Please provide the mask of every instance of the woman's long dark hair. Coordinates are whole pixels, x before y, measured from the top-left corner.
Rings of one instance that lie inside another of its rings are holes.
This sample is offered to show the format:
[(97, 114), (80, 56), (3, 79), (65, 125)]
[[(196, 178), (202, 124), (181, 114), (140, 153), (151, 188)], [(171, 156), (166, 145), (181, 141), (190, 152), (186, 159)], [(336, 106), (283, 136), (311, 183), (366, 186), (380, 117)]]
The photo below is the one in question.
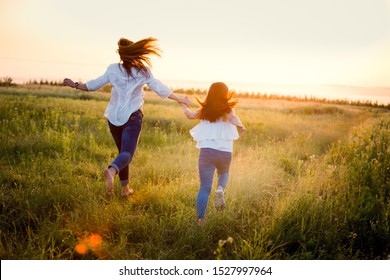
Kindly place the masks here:
[(126, 71), (129, 76), (133, 77), (131, 69), (134, 67), (144, 75), (147, 77), (148, 73), (146, 65), (151, 66), (150, 55), (154, 55), (159, 56), (161, 51), (156, 44), (157, 39), (150, 37), (136, 42), (135, 43), (125, 38), (121, 38), (118, 42), (118, 51), (122, 64)]
[(211, 122), (215, 122), (226, 114), (230, 113), (233, 108), (238, 104), (238, 100), (231, 100), (234, 96), (234, 92), (230, 91), (226, 84), (221, 82), (217, 82), (212, 84), (209, 89), (206, 97), (204, 101), (201, 101), (197, 98), (198, 103), (202, 106), (199, 114), (199, 118), (203, 120), (207, 120)]

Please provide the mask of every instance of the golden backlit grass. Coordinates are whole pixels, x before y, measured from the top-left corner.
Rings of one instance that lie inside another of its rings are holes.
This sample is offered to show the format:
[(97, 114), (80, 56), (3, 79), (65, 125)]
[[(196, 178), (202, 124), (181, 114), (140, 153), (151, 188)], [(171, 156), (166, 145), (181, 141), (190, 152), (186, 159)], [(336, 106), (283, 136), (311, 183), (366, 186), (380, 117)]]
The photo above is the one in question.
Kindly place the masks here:
[(161, 100), (151, 93), (146, 93), (145, 116), (139, 145), (131, 167), (130, 175), (135, 194), (126, 199), (121, 198), (118, 181), (115, 198), (110, 199), (106, 196), (102, 171), (117, 153), (103, 114), (109, 95), (105, 93), (87, 94), (56, 87), (24, 86), (0, 89), (0, 204), (1, 212), (0, 259), (303, 259), (383, 259), (390, 253), (389, 207), (390, 190), (389, 111), (360, 107), (327, 105), (312, 103), (242, 99), (236, 111), (249, 131), (235, 143), (229, 182), (226, 191), (227, 208), (222, 212), (215, 211), (211, 194), (205, 224), (201, 227), (196, 226), (195, 201), (199, 185), (197, 170), (198, 151), (188, 132), (198, 122), (185, 119), (180, 106), (169, 100)]

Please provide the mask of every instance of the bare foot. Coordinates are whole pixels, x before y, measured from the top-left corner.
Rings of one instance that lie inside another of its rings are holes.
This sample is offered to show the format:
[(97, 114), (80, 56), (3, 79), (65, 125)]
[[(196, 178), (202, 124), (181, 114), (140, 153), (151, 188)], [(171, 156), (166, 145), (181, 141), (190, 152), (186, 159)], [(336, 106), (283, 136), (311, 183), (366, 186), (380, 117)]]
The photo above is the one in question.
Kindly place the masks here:
[(109, 168), (105, 170), (104, 169), (104, 174), (106, 182), (106, 191), (109, 196), (112, 196), (114, 193), (114, 179), (116, 172), (113, 168)]
[(134, 193), (133, 189), (128, 187), (129, 186), (124, 186), (123, 188), (122, 186), (121, 195), (124, 197), (126, 197), (133, 194)]

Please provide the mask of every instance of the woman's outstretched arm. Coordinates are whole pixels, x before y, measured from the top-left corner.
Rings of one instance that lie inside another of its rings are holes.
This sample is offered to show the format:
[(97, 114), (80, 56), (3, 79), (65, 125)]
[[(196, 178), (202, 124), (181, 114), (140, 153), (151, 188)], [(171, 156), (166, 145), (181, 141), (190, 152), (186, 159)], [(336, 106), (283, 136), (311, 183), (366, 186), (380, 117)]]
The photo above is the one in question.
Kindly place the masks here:
[(85, 91), (89, 91), (86, 85), (87, 84), (75, 82), (73, 80), (66, 78), (64, 80), (64, 85), (67, 86), (71, 87), (72, 88), (79, 89)]
[(168, 97), (168, 98), (176, 101), (182, 105), (187, 106), (191, 105), (190, 104), (190, 100), (186, 97), (182, 97), (184, 98), (176, 96), (174, 93), (171, 93)]

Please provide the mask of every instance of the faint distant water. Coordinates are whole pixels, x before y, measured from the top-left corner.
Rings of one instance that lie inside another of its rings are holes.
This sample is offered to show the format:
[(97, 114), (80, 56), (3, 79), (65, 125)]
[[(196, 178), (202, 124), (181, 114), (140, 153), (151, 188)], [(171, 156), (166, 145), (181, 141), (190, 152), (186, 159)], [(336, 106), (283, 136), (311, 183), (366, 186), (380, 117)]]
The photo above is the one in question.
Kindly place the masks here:
[[(369, 101), (380, 104), (390, 104), (390, 87), (362, 87), (356, 86), (334, 85), (282, 85), (268, 84), (242, 83), (226, 82), (229, 88), (238, 92), (243, 92), (267, 94), (274, 94), (301, 97), (308, 97), (325, 98), (329, 100), (336, 100), (334, 99), (353, 101)], [(183, 88), (208, 89), (212, 82), (202, 81), (185, 81), (163, 80), (164, 83), (173, 88)]]

